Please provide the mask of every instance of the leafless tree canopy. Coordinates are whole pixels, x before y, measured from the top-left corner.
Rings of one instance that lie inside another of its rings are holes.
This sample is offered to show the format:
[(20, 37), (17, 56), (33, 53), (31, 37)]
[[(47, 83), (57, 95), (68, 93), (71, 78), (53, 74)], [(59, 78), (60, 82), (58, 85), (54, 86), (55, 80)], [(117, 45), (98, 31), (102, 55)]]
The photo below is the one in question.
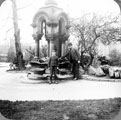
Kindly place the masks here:
[(120, 41), (121, 34), (119, 33), (121, 33), (120, 30), (121, 32), (120, 26), (121, 22), (120, 24), (120, 18), (119, 16), (117, 17), (112, 18), (111, 16), (105, 17), (99, 17), (99, 18), (95, 15), (84, 15), (83, 17), (79, 19), (75, 19), (71, 20), (71, 25), (70, 34), (75, 36), (75, 37), (78, 41), (78, 48), (82, 50), (89, 50), (87, 51), (95, 50), (97, 42), (101, 41), (102, 43), (106, 44), (110, 44), (112, 42)]

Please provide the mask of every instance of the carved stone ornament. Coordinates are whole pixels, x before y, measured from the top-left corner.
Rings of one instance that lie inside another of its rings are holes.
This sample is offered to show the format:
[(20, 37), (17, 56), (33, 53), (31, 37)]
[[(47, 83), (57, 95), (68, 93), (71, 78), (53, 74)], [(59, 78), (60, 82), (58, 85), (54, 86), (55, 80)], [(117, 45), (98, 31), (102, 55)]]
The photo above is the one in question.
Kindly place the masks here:
[(32, 34), (32, 37), (36, 40), (41, 40), (41, 38), (43, 34), (37, 34), (39, 33), (35, 34)]
[(71, 26), (72, 25), (66, 25), (66, 29), (68, 30)]
[(58, 23), (54, 22), (49, 22), (46, 24), (50, 27), (57, 27)]
[(31, 24), (32, 27), (35, 28), (38, 26), (35, 24)]
[(42, 32), (40, 35), (40, 32), (37, 36), (40, 41), (43, 35)]
[(52, 34), (46, 34), (45, 37), (47, 41), (54, 39), (53, 38)]
[(32, 34), (33, 39), (36, 40), (37, 38), (37, 34)]

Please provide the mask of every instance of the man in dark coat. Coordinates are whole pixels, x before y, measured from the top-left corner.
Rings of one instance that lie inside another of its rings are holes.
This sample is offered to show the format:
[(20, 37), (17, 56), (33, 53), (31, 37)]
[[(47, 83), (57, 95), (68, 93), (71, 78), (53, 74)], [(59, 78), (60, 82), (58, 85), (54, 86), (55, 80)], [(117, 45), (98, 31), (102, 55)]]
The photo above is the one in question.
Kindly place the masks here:
[(60, 58), (63, 59), (65, 57), (67, 57), (72, 65), (72, 70), (73, 78), (74, 80), (78, 80), (79, 76), (79, 67), (80, 59), (80, 55), (78, 51), (72, 47), (72, 43), (68, 43), (68, 52), (63, 56)]
[(58, 57), (56, 56), (56, 52), (54, 51), (52, 51), (52, 55), (49, 60), (48, 65), (50, 68), (50, 78), (49, 82), (51, 85), (52, 82), (52, 78), (54, 74), (54, 81), (53, 82), (57, 84), (58, 83), (57, 80), (57, 73), (58, 61)]

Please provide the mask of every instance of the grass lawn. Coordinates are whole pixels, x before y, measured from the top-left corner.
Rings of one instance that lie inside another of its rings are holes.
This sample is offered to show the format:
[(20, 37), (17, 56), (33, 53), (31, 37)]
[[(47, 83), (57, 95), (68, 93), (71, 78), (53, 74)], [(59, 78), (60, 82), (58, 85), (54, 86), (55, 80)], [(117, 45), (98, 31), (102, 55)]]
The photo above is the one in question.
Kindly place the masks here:
[(93, 100), (82, 100), (84, 101), (79, 100), (69, 101), (71, 100), (65, 101), (15, 101), (15, 102), (4, 100), (0, 100), (0, 112), (6, 117), (15, 120), (109, 120), (117, 115), (120, 109), (121, 103), (121, 98), (113, 98), (115, 99), (111, 99)]

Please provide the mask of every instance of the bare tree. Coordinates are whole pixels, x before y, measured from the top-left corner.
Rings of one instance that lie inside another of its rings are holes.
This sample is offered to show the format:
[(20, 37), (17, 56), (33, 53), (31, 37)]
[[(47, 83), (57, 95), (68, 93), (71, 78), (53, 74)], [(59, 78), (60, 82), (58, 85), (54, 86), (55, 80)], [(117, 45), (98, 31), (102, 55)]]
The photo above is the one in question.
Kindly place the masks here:
[(13, 20), (14, 30), (15, 44), (16, 52), (16, 56), (18, 63), (18, 69), (20, 70), (24, 69), (23, 55), (21, 48), (20, 37), (20, 30), (18, 24), (18, 16), (17, 11), (16, 0), (11, 0), (12, 4), (13, 14)]
[[(88, 63), (85, 67), (84, 69), (88, 69), (88, 68), (92, 63), (94, 56), (96, 53), (96, 48), (99, 40), (106, 44), (110, 44), (113, 41), (117, 41), (118, 39), (116, 37), (117, 34), (119, 39), (120, 28), (118, 27), (114, 27), (117, 25), (113, 25), (118, 23), (118, 18), (120, 17), (111, 18), (111, 16), (105, 17), (96, 18), (98, 17), (96, 15), (90, 16), (85, 15), (80, 19), (72, 20), (71, 23), (70, 33), (76, 37), (77, 39), (78, 37), (78, 48), (81, 49), (81, 55), (82, 57), (84, 52), (88, 53), (90, 56), (90, 60), (86, 63)], [(84, 67), (83, 64), (82, 66)]]

